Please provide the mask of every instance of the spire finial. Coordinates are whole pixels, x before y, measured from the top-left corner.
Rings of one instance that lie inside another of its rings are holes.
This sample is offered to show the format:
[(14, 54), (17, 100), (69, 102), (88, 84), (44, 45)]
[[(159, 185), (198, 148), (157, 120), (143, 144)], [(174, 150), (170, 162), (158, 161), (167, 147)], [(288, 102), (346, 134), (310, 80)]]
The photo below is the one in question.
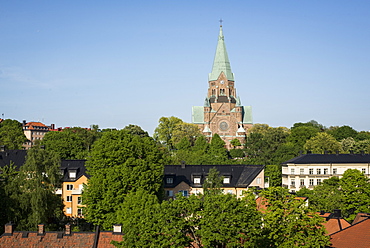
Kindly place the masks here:
[(220, 27), (222, 27), (222, 23), (223, 21), (221, 17), (219, 21), (220, 23)]

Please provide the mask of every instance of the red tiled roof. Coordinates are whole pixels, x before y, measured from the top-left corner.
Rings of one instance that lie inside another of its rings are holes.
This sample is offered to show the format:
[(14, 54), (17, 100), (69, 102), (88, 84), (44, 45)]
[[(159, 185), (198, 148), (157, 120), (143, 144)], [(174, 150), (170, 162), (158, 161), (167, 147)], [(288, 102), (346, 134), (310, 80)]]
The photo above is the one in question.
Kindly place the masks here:
[(29, 128), (30, 129), (31, 129), (37, 126), (40, 127), (47, 127), (46, 125), (40, 122), (29, 122), (24, 126), (28, 126)]
[(96, 232), (72, 232), (71, 235), (66, 235), (61, 232), (46, 232), (42, 235), (40, 235), (36, 232), (14, 231), (12, 235), (5, 233), (0, 237), (0, 248), (18, 247), (27, 248), (36, 248), (34, 247), (43, 248), (49, 247), (56, 248), (65, 248), (69, 247), (88, 248), (94, 247), (101, 248), (114, 248), (115, 246), (109, 243), (113, 240), (118, 241), (122, 241), (123, 234), (115, 234), (112, 232), (104, 231), (98, 232), (98, 239), (97, 246), (94, 246)]
[(341, 218), (342, 219), (335, 218), (331, 218), (333, 219), (330, 219), (326, 222), (323, 223), (323, 225), (326, 229), (327, 231), (327, 235), (330, 235), (341, 230), (350, 226), (352, 226), (347, 221)]
[(330, 247), (341, 248), (355, 247), (358, 248), (369, 248), (370, 246), (370, 219), (366, 219), (354, 225), (348, 227), (341, 231), (335, 233), (331, 235), (331, 240), (332, 246)]

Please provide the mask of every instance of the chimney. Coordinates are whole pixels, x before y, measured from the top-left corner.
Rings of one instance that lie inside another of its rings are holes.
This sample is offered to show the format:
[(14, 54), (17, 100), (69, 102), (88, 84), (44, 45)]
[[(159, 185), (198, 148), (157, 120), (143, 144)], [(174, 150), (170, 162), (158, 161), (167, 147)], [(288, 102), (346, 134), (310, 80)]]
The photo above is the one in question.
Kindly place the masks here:
[(51, 124), (51, 129), (55, 130), (53, 129), (55, 129), (55, 124)]
[(67, 223), (65, 226), (65, 234), (66, 236), (70, 236), (71, 234), (71, 224)]
[(10, 221), (9, 223), (5, 224), (5, 230), (4, 235), (8, 236), (12, 236), (14, 229), (14, 223), (13, 225)]
[(38, 224), (38, 228), (37, 235), (40, 236), (44, 235), (45, 231), (45, 229), (44, 231), (45, 225), (43, 224)]
[(24, 127), (26, 124), (26, 120), (23, 120), (22, 126)]
[(341, 218), (341, 210), (339, 209), (335, 209), (334, 211), (333, 218), (339, 218), (337, 219)]
[(186, 165), (185, 161), (181, 161), (181, 168), (184, 169), (185, 169)]
[(113, 225), (113, 234), (122, 234), (122, 225), (120, 224), (117, 224)]

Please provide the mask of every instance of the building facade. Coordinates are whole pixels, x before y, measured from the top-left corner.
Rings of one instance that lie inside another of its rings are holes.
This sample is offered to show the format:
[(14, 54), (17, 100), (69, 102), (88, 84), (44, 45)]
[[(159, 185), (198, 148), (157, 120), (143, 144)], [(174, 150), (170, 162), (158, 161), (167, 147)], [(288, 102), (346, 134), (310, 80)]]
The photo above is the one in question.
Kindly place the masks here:
[(252, 117), (252, 111), (251, 106), (242, 106), (240, 98), (236, 92), (234, 76), (232, 72), (224, 40), (223, 30), (221, 24), (220, 28), (217, 47), (212, 70), (208, 78), (208, 90), (203, 106), (193, 106), (192, 111), (192, 122), (198, 125), (201, 130), (206, 137), (210, 138), (216, 133), (225, 141), (227, 148), (231, 148), (230, 140), (237, 139), (244, 145), (248, 129), (253, 126)]
[(37, 140), (42, 140), (46, 133), (49, 132), (49, 127), (44, 124), (40, 122), (30, 122), (26, 123), (26, 121), (23, 121), (22, 128), (23, 126), (23, 131), (27, 139), (27, 140), (23, 145), (24, 149), (29, 149), (34, 145)]
[(238, 197), (241, 197), (244, 191), (250, 187), (263, 188), (268, 187), (265, 185), (264, 174), (264, 165), (187, 165), (183, 164), (181, 165), (166, 165), (164, 175), (164, 189), (168, 198), (173, 198), (176, 194), (180, 193), (184, 196), (195, 195), (203, 193), (203, 184), (206, 179), (211, 168), (216, 168), (217, 170), (223, 178), (223, 183), (222, 190), (226, 193), (234, 194)]
[(304, 187), (311, 189), (315, 186), (321, 184), (323, 180), (328, 179), (333, 176), (342, 177), (343, 173), (348, 169), (358, 169), (366, 175), (369, 176), (370, 162), (370, 154), (305, 154), (282, 163), (282, 182), (283, 186), (288, 188), (290, 192), (295, 192)]

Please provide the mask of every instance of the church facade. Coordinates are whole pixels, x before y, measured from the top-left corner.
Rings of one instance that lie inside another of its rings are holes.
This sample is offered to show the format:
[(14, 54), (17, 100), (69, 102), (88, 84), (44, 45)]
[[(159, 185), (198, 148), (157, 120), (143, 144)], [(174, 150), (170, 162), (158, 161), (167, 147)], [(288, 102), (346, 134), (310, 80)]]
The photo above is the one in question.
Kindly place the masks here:
[(252, 127), (252, 110), (251, 106), (242, 106), (240, 98), (236, 93), (234, 75), (232, 72), (224, 40), (222, 25), (220, 25), (220, 28), (217, 47), (212, 70), (208, 78), (208, 91), (204, 102), (204, 106), (193, 106), (192, 111), (192, 123), (197, 124), (205, 136), (210, 138), (216, 133), (225, 141), (227, 148), (231, 148), (230, 140), (238, 139), (241, 144), (245, 144), (248, 129)]

